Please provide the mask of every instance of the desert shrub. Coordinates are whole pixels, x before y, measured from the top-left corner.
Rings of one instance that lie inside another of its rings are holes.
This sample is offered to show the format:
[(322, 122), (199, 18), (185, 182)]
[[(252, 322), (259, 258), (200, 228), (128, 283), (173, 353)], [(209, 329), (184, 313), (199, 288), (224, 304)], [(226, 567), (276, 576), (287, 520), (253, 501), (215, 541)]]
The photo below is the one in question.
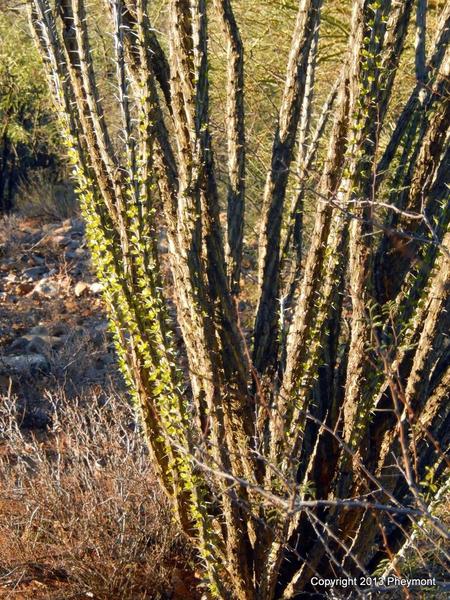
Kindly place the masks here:
[(180, 587), (180, 573), (188, 569), (190, 554), (169, 513), (167, 502), (154, 477), (141, 436), (136, 428), (132, 411), (124, 402), (113, 396), (101, 404), (93, 397), (70, 402), (61, 395), (49, 398), (53, 406), (52, 425), (49, 432), (40, 436), (20, 429), (13, 398), (3, 398), (0, 410), (0, 508), (0, 596), (22, 591), (24, 597), (121, 599), (168, 598), (175, 588)]
[(19, 184), (15, 203), (18, 210), (22, 215), (33, 217), (42, 217), (53, 220), (61, 220), (75, 216), (78, 212), (78, 205), (73, 186), (68, 180), (61, 180), (58, 173), (56, 173), (51, 169), (35, 169), (28, 174)]
[(56, 172), (61, 168), (62, 163), (59, 159), (60, 149), (59, 136), (40, 60), (27, 29), (25, 16), (21, 12), (15, 13), (10, 12), (8, 4), (6, 8), (0, 6), (0, 211), (8, 211), (12, 206), (20, 180), (27, 177), (30, 169), (45, 167)]

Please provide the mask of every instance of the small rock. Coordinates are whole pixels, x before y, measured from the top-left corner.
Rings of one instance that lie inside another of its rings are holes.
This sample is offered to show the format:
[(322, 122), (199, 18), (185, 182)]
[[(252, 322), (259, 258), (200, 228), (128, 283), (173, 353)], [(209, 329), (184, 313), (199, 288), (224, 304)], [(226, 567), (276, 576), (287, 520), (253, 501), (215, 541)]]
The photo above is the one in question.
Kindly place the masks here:
[(21, 354), (23, 355), (11, 356), (6, 356), (0, 357), (0, 374), (4, 375), (15, 374), (23, 376), (35, 375), (41, 373), (47, 373), (49, 370), (49, 364), (45, 356), (38, 354)]
[(43, 354), (47, 353), (50, 349), (50, 347), (42, 337), (38, 336), (34, 336), (29, 342), (26, 347), (26, 352), (29, 353), (39, 354)]
[(94, 295), (96, 295), (100, 294), (103, 290), (103, 286), (100, 282), (96, 282), (90, 285), (90, 293)]
[(66, 245), (66, 247), (70, 252), (70, 250), (74, 251), (79, 247), (80, 243), (78, 240), (71, 239)]
[(58, 322), (53, 324), (52, 325), (50, 331), (52, 336), (60, 337), (65, 335), (69, 332), (69, 328), (67, 324), (63, 322)]
[(38, 266), (34, 267), (31, 267), (24, 270), (23, 273), (24, 278), (31, 281), (36, 281), (42, 278), (42, 276), (46, 273), (47, 269), (43, 266)]
[(36, 232), (36, 229), (29, 226), (23, 225), (24, 224), (19, 224), (19, 228), (22, 233), (28, 234), (32, 234)]
[(55, 244), (65, 246), (69, 244), (71, 240), (70, 239), (70, 238), (64, 235), (57, 235), (53, 237), (52, 238), (52, 242)]
[(71, 221), (72, 231), (78, 233), (84, 233), (85, 227), (84, 221), (82, 219), (76, 218), (72, 218)]
[(64, 242), (67, 241), (67, 237), (64, 235), (54, 235), (51, 237), (51, 241), (56, 244), (59, 244)]
[(54, 297), (58, 295), (60, 291), (60, 287), (56, 283), (45, 278), (41, 280), (36, 284), (31, 293), (46, 297)]
[(82, 248), (78, 247), (74, 250), (67, 250), (65, 253), (65, 258), (68, 260), (85, 259), (87, 255), (87, 251)]
[(79, 265), (75, 264), (72, 268), (71, 266), (71, 274), (75, 279), (84, 275), (84, 271)]
[(90, 290), (90, 286), (87, 282), (80, 281), (75, 285), (74, 292), (76, 297), (80, 297), (86, 295), (87, 295)]
[(41, 231), (32, 234), (28, 234), (23, 238), (22, 239), (22, 244), (34, 244), (36, 245), (43, 240), (46, 236), (47, 235), (42, 235)]
[(61, 338), (52, 336), (25, 336), (31, 338), (25, 350), (29, 353), (44, 354), (50, 350), (61, 346), (62, 342)]
[(31, 330), (30, 328), (29, 334), (33, 335), (37, 335), (44, 336), (49, 335), (49, 331), (48, 328), (42, 325), (37, 325), (39, 326), (34, 326)]
[(70, 219), (68, 219), (64, 221), (62, 225), (61, 225), (52, 231), (53, 235), (57, 236), (66, 234), (70, 233), (71, 230), (71, 226)]
[(30, 281), (26, 281), (18, 284), (16, 291), (20, 296), (23, 296), (29, 293), (33, 290), (33, 283)]
[(8, 346), (8, 350), (12, 351), (13, 352), (25, 352), (26, 349), (29, 342), (29, 340), (24, 336), (20, 336), (22, 337), (17, 338)]
[(45, 264), (45, 257), (40, 254), (35, 253), (31, 255), (31, 258), (36, 265), (41, 266)]
[[(9, 348), (9, 350), (17, 352), (24, 352), (31, 354), (44, 354), (48, 352), (52, 349), (55, 349), (61, 346), (64, 340), (60, 337), (47, 335), (44, 332), (39, 335), (35, 334), (28, 334), (20, 337), (13, 341)], [(36, 329), (41, 329), (39, 328), (33, 328)]]
[(57, 223), (47, 223), (42, 226), (42, 230), (45, 232), (53, 231), (59, 227), (59, 224)]

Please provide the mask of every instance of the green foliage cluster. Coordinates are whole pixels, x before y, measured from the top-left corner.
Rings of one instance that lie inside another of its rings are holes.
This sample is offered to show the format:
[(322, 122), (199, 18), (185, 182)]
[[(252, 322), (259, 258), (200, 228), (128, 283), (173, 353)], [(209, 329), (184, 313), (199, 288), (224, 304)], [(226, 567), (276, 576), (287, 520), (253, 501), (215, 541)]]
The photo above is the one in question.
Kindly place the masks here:
[(0, 210), (10, 208), (15, 189), (21, 178), (25, 177), (30, 168), (56, 166), (60, 152), (59, 139), (45, 77), (41, 67), (41, 61), (27, 29), (24, 16), (2, 11), (0, 15)]

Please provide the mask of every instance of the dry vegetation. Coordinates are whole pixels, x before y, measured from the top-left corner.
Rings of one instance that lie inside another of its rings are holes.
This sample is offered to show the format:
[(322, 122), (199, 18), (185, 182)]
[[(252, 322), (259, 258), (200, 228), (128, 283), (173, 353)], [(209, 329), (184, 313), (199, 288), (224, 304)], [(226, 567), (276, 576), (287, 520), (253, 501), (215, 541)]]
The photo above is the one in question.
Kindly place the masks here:
[(66, 600), (70, 598), (95, 598), (99, 600), (193, 597), (186, 586), (192, 576), (191, 556), (170, 515), (166, 498), (162, 495), (151, 468), (146, 449), (136, 428), (132, 410), (111, 392), (103, 403), (95, 396), (70, 400), (61, 392), (48, 397), (53, 408), (51, 424), (46, 432), (23, 430), (14, 397), (3, 397), (0, 406), (1, 452), (0, 463), (0, 598), (46, 598)]

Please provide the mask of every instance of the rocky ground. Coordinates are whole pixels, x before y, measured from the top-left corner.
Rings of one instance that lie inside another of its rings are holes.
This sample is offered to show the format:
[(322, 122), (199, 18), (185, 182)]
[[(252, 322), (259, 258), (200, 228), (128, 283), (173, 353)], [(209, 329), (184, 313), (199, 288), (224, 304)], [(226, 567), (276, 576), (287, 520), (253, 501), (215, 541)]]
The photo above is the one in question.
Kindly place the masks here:
[(0, 392), (17, 395), (23, 427), (44, 428), (51, 417), (44, 393), (56, 388), (63, 389), (68, 395), (77, 395), (89, 388), (105, 389), (106, 382), (110, 383), (114, 353), (108, 337), (106, 320), (101, 305), (101, 287), (92, 274), (89, 254), (84, 237), (84, 225), (80, 219), (74, 218), (55, 223), (43, 223), (37, 219), (28, 219), (12, 216), (3, 219), (0, 225)]

